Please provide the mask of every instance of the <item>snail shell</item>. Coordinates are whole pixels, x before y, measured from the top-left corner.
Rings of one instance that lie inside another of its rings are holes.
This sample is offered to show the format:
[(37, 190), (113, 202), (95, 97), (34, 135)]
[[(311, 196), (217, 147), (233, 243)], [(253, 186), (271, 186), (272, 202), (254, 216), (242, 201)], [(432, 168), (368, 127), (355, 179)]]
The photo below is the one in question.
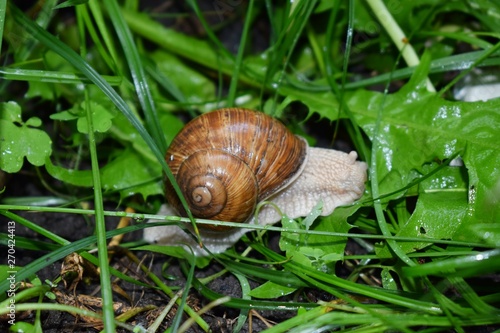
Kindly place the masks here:
[[(166, 155), (166, 159), (194, 215), (198, 217), (234, 222), (243, 221), (252, 224), (268, 225), (280, 221), (283, 215), (294, 218), (308, 215), (318, 204), (322, 204), (321, 216), (330, 215), (336, 207), (351, 204), (363, 194), (365, 187), (367, 164), (358, 160), (356, 152), (347, 153), (330, 149), (308, 147), (304, 140), (292, 134), (278, 121), (261, 113), (245, 109), (229, 108), (205, 114), (188, 123), (173, 141)], [(176, 225), (145, 228), (144, 239), (153, 243), (189, 246), (198, 257), (208, 255), (185, 230)], [(213, 253), (220, 253), (235, 243), (242, 235), (250, 230), (245, 228), (214, 228), (200, 230), (204, 246)], [(169, 205), (164, 205), (158, 214), (170, 216), (185, 212), (170, 183), (165, 179), (166, 195)], [(273, 204), (261, 207), (257, 216), (252, 215), (256, 204), (263, 199)]]
[[(166, 160), (184, 196), (193, 215), (198, 218), (237, 222), (247, 221), (253, 212), (257, 203), (266, 199), (287, 186), (299, 176), (304, 168), (308, 149), (306, 141), (294, 135), (279, 121), (262, 113), (246, 109), (236, 108), (226, 108), (201, 115), (189, 122), (179, 134), (175, 137), (166, 154)], [(170, 182), (165, 177), (166, 195), (167, 201), (179, 212), (185, 216), (185, 212)], [(224, 227), (211, 227), (217, 229), (224, 229)]]

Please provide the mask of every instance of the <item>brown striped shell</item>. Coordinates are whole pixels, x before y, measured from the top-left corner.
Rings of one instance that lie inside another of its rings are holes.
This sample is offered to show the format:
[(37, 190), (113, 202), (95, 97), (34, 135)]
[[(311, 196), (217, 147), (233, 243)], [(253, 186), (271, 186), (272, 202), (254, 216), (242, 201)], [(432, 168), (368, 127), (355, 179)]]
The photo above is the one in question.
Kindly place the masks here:
[[(251, 216), (257, 203), (267, 198), (284, 188), (300, 175), (305, 164), (307, 152), (307, 143), (301, 138), (294, 135), (279, 121), (262, 113), (242, 108), (225, 108), (201, 115), (188, 123), (174, 139), (166, 154), (166, 160), (194, 216), (200, 218), (236, 222), (244, 222)], [(171, 184), (165, 177), (166, 195), (167, 200), (180, 214), (186, 214)]]

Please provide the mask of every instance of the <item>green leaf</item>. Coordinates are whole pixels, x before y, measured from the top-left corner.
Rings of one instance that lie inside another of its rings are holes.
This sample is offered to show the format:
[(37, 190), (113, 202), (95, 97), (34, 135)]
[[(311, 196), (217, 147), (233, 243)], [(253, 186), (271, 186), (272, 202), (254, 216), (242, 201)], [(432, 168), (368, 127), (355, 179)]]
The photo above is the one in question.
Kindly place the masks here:
[[(91, 113), (93, 120), (93, 125), (94, 131), (102, 133), (107, 132), (112, 125), (112, 120), (116, 115), (116, 109), (112, 108), (108, 108), (101, 105), (95, 102), (91, 102), (90, 104)], [(88, 134), (88, 125), (87, 121), (84, 117), (80, 117), (77, 122), (77, 128), (80, 133)], [(85, 107), (83, 102), (81, 108)]]
[[(435, 160), (443, 160), (457, 152), (466, 151), (463, 157), (467, 167), (479, 157), (485, 164), (480, 167), (481, 172), (486, 166), (486, 172), (495, 177), (495, 170), (491, 167), (497, 164), (500, 133), (496, 130), (500, 123), (500, 115), (496, 111), (500, 105), (500, 100), (472, 103), (447, 101), (427, 92), (411, 83), (396, 93), (389, 95), (365, 91), (359, 91), (352, 95), (349, 102), (357, 120), (369, 137), (373, 138), (377, 114), (382, 109), (381, 122), (380, 145), (377, 160), (378, 171), (381, 183), (381, 191), (391, 192), (406, 185), (416, 176), (412, 171), (421, 171), (422, 166)], [(498, 179), (499, 175), (497, 171), (495, 180), (487, 180), (490, 185)]]
[(103, 188), (107, 190), (119, 190), (122, 199), (139, 193), (144, 199), (151, 195), (163, 194), (163, 188), (159, 180), (161, 177), (161, 166), (156, 163), (151, 163), (138, 153), (131, 149), (127, 149), (122, 152), (113, 160), (101, 169), (101, 178)]
[(302, 223), (306, 230), (309, 230), (313, 223), (321, 214), (323, 207), (323, 202), (320, 200), (315, 206), (312, 210), (307, 216), (303, 218)]
[(282, 251), (286, 251), (287, 257), (292, 259), (306, 266), (311, 267), (312, 265), (311, 260), (300, 251), (302, 244), (304, 244), (304, 238), (308, 236), (306, 235), (292, 232), (294, 230), (301, 230), (305, 228), (299, 221), (291, 219), (285, 216), (281, 221), (282, 227), (287, 230), (282, 232), (279, 242), (279, 246)]
[(71, 109), (69, 110), (63, 111), (56, 113), (50, 115), (50, 118), (54, 120), (64, 121), (68, 121), (77, 119), (80, 117), (72, 112), (71, 113)]
[(386, 268), (381, 271), (382, 284), (385, 289), (396, 290), (398, 289), (397, 284), (394, 278), (391, 274), (391, 270)]
[[(75, 72), (73, 67), (66, 62), (59, 54), (50, 50), (44, 50), (44, 52), (38, 52), (37, 54), (43, 61), (35, 63), (30, 68), (39, 71), (27, 72), (26, 74), (30, 73), (39, 79), (28, 79), (29, 88), (24, 97), (30, 99), (39, 97), (45, 100), (52, 101), (64, 93), (68, 97), (68, 91), (77, 91), (77, 87), (66, 85), (62, 85), (58, 84), (66, 74)], [(53, 80), (49, 80), (50, 77)]]
[(288, 257), (305, 265), (317, 267), (319, 270), (327, 271), (332, 263), (342, 259), (347, 239), (345, 236), (341, 236), (318, 234), (301, 234), (290, 232), (288, 230), (299, 230), (303, 229), (310, 230), (333, 233), (347, 233), (351, 227), (347, 222), (347, 218), (353, 214), (359, 207), (354, 206), (350, 207), (339, 207), (329, 216), (320, 218), (316, 220), (314, 225), (310, 229), (305, 226), (303, 221), (301, 222), (286, 218), (282, 219), (282, 225), (287, 231), (282, 232), (280, 240), (280, 248), (285, 251)]
[[(121, 199), (140, 193), (145, 200), (149, 195), (163, 194), (163, 188), (158, 180), (161, 178), (161, 166), (149, 161), (132, 149), (126, 149), (120, 153), (100, 170), (102, 186), (105, 190), (119, 191)], [(88, 188), (93, 186), (92, 170), (73, 170), (54, 165), (48, 158), (46, 164), (46, 169), (51, 176), (57, 179), (69, 184)]]
[(500, 223), (490, 224), (492, 223), (486, 223), (484, 224), (480, 223), (476, 224), (470, 226), (469, 228), (474, 238), (483, 239), (487, 245), (496, 247), (500, 249)]
[(21, 110), (18, 104), (14, 102), (8, 102), (6, 103), (1, 103), (0, 106), (1, 107), (0, 111), (0, 120), (3, 120), (19, 124), (20, 126), (22, 123)]
[[(309, 113), (308, 117), (315, 113), (319, 114), (321, 118), (325, 118), (330, 120), (334, 120), (338, 118), (338, 112), (339, 104), (335, 96), (330, 92), (319, 92), (319, 93), (303, 91), (294, 89), (286, 92), (286, 97), (279, 107), (283, 109), (291, 103), (297, 101), (302, 103), (307, 106)], [(279, 89), (282, 91), (285, 89), (281, 88)]]
[[(500, 214), (500, 205), (496, 204), (500, 197), (497, 189), (500, 182), (500, 131), (500, 115), (497, 111), (500, 107), (500, 98), (484, 102), (457, 102), (447, 101), (425, 90), (424, 70), (418, 69), (409, 83), (396, 93), (389, 95), (366, 91), (359, 91), (349, 95), (348, 102), (358, 123), (373, 141), (376, 121), (380, 112), (380, 128), (376, 159), (377, 172), (381, 194), (390, 193), (404, 187), (429, 171), (428, 164), (437, 161), (442, 161), (459, 152), (466, 167), (459, 172), (447, 169), (446, 173), (434, 176), (429, 181), (444, 185), (437, 189), (431, 184), (421, 184), (421, 193), (416, 210), (409, 221), (400, 221), (400, 235), (420, 237), (424, 231), (427, 237), (450, 238), (457, 240), (476, 242), (482, 241), (482, 237), (471, 237), (470, 227), (477, 223), (492, 223), (497, 221)], [(408, 251), (421, 248), (425, 243), (405, 243), (400, 245)], [(405, 192), (401, 192), (393, 197), (401, 197)], [(468, 178), (461, 175), (466, 169)]]
[(42, 125), (40, 119), (34, 117), (27, 120), (26, 123), (22, 123), (21, 112), (19, 105), (13, 102), (0, 103), (0, 169), (9, 173), (14, 173), (19, 171), (23, 165), (24, 157), (33, 165), (37, 166), (41, 166), (45, 163), (45, 159), (52, 154), (51, 140), (47, 133), (42, 130), (30, 127)]
[[(430, 178), (420, 183), (420, 193), (415, 210), (409, 219), (400, 228), (396, 235), (403, 237), (417, 237), (422, 238), (422, 242), (400, 242), (399, 246), (406, 253), (413, 252), (432, 244), (425, 241), (425, 238), (444, 239), (451, 239), (457, 231), (459, 227), (465, 220), (468, 208), (467, 197), (467, 187), (464, 177), (465, 169), (460, 167), (446, 167)], [(382, 257), (391, 257), (390, 251), (386, 246), (377, 254)], [(431, 169), (430, 166), (424, 170)]]
[(183, 128), (185, 124), (178, 118), (171, 114), (167, 113), (168, 114), (161, 114), (160, 117), (160, 121), (162, 129), (163, 129), (166, 140), (170, 143), (178, 132)]
[(157, 51), (150, 55), (156, 66), (156, 70), (163, 74), (163, 78), (169, 80), (168, 84), (179, 90), (183, 97), (185, 102), (192, 104), (199, 104), (216, 99), (214, 83), (210, 80), (181, 61), (176, 57), (164, 51)]
[(289, 287), (280, 285), (270, 281), (268, 281), (263, 284), (255, 288), (249, 292), (249, 295), (256, 298), (266, 299), (270, 299), (279, 297), (287, 295), (292, 293), (297, 290), (297, 288)]
[(33, 333), (37, 332), (35, 325), (31, 324), (27, 322), (17, 321), (19, 322), (15, 322), (15, 324), (10, 327), (9, 330), (11, 332), (18, 332)]
[[(326, 235), (310, 234), (308, 238), (307, 244), (309, 247), (322, 249), (323, 253), (318, 262), (319, 265), (326, 265), (343, 259), (344, 252), (347, 240), (345, 236)], [(347, 233), (352, 227), (347, 221), (349, 217), (355, 213), (359, 208), (359, 206), (353, 206), (349, 207), (337, 207), (331, 216), (321, 217), (318, 221), (312, 228), (312, 230), (317, 231), (335, 233)]]
[(42, 124), (42, 122), (40, 118), (36, 117), (31, 117), (33, 118), (29, 118), (25, 123), (25, 126), (36, 127), (40, 127)]
[(29, 86), (28, 90), (25, 95), (25, 98), (30, 99), (32, 99), (38, 97), (43, 98), (41, 99), (46, 100), (50, 101), (55, 99), (56, 97), (56, 92), (54, 88), (54, 84), (45, 82), (41, 82), (35, 81), (34, 80), (29, 82)]
[[(113, 125), (110, 130), (110, 134), (117, 140), (126, 146), (130, 145), (140, 154), (146, 157), (149, 161), (149, 163), (156, 163), (156, 160), (147, 144), (135, 129), (122, 114), (118, 114), (113, 120)], [(171, 142), (176, 135), (184, 125), (184, 123), (172, 114), (166, 113), (168, 114), (160, 114), (160, 120), (161, 126), (167, 142)]]
[[(95, 132), (105, 133), (112, 127), (112, 120), (116, 117), (118, 113), (115, 107), (106, 100), (100, 95), (91, 101), (89, 106), (93, 120), (93, 127)], [(55, 120), (66, 121), (77, 119), (77, 128), (79, 133), (88, 134), (88, 127), (85, 108), (87, 103), (83, 102), (67, 110), (57, 113), (51, 115), (50, 118)]]
[(92, 187), (93, 183), (92, 170), (74, 170), (54, 165), (50, 159), (51, 158), (47, 158), (45, 165), (47, 172), (54, 178), (64, 182), (71, 185), (85, 187)]

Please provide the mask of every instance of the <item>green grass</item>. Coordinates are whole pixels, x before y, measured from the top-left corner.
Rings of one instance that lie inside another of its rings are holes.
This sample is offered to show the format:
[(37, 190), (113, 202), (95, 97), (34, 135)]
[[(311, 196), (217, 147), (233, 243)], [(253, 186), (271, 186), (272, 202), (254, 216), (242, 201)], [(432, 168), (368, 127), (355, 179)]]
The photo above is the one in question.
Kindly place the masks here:
[[(116, 277), (142, 288), (154, 287), (182, 309), (169, 322), (170, 332), (183, 331), (193, 324), (208, 332), (208, 317), (202, 314), (214, 306), (238, 309), (233, 329), (238, 332), (254, 315), (251, 311), (281, 310), (294, 313), (293, 317), (276, 323), (265, 332), (345, 331), (364, 332), (397, 331), (408, 332), (467, 331), (471, 326), (500, 328), (500, 289), (494, 281), (500, 270), (500, 98), (475, 102), (455, 101), (453, 92), (471, 72), (497, 73), (500, 62), (500, 6), (484, 1), (414, 2), (350, 1), (331, 3), (327, 1), (243, 1), (186, 2), (182, 12), (139, 11), (137, 1), (61, 1), (45, 1), (23, 13), (13, 1), (0, 1), (0, 88), (0, 169), (13, 176), (0, 196), (1, 221), (13, 221), (44, 238), (37, 240), (15, 235), (6, 226), (0, 234), (0, 250), (8, 254), (10, 248), (39, 251), (39, 258), (22, 267), (9, 268), (2, 260), (0, 315), (9, 314), (9, 271), (15, 270), (16, 280), (29, 283), (14, 294), (17, 311), (34, 310), (35, 320), (18, 320), (14, 329), (43, 332), (41, 311), (61, 311), (103, 319), (103, 330), (145, 331), (131, 322), (121, 322), (114, 312), (111, 280)], [(281, 225), (268, 227), (198, 219), (197, 224), (219, 224), (256, 229), (242, 238), (249, 248), (241, 253), (233, 249), (210, 258), (195, 258), (181, 249), (134, 242), (122, 246), (155, 255), (156, 260), (170, 260), (181, 266), (186, 282), (182, 289), (172, 288), (165, 276), (155, 275), (131, 253), (129, 257), (150, 281), (150, 286), (108, 265), (107, 244), (111, 237), (150, 227), (142, 222), (112, 231), (105, 225), (109, 217), (128, 217), (140, 221), (155, 218), (166, 224), (195, 223), (194, 218), (156, 215), (163, 200), (162, 174), (172, 177), (163, 157), (166, 147), (183, 125), (182, 120), (223, 106), (240, 106), (259, 110), (283, 120), (292, 131), (306, 136), (311, 146), (316, 144), (315, 121), (321, 119), (330, 123), (333, 141), (342, 133), (369, 167), (366, 194), (352, 206), (338, 208), (331, 216), (292, 220), (283, 217)], [(59, 277), (43, 282), (38, 279), (39, 272), (74, 252), (100, 268), (102, 314), (89, 312), (53, 301), (54, 285), (63, 283)], [(36, 213), (94, 216), (95, 234), (72, 242), (36, 224)], [(14, 197), (7, 195), (17, 175), (27, 175), (51, 194), (43, 197)], [(241, 286), (242, 297), (226, 297), (208, 288), (210, 281), (224, 275), (234, 275)], [(221, 36), (237, 21), (243, 22), (235, 54), (230, 52)], [(194, 22), (201, 34), (194, 36), (155, 20), (162, 15), (181, 23)], [(188, 303), (188, 289), (197, 290), (207, 307), (201, 310)], [(270, 231), (281, 233), (280, 254), (266, 247)], [(210, 262), (224, 269), (212, 277), (196, 278)], [(357, 245), (362, 254), (344, 252), (348, 239)], [(167, 306), (150, 327), (158, 328), (169, 312)], [(256, 51), (255, 40), (270, 40), (264, 51)], [(328, 298), (315, 300), (305, 297), (311, 290)], [(18, 211), (33, 211), (33, 219), (19, 216)], [(124, 213), (125, 207), (133, 207), (138, 213)]]

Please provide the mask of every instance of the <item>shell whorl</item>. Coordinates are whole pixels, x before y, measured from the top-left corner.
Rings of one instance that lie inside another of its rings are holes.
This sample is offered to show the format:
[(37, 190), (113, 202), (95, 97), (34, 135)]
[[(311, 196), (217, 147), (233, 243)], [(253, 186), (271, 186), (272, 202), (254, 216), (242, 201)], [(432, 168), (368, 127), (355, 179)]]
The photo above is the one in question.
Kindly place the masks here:
[[(243, 222), (251, 215), (257, 203), (265, 199), (287, 186), (300, 174), (305, 163), (307, 152), (307, 143), (302, 139), (294, 135), (279, 121), (262, 113), (246, 109), (236, 108), (225, 108), (201, 115), (188, 123), (174, 139), (166, 153), (166, 160), (188, 203), (192, 212), (195, 217), (226, 221)], [(165, 179), (167, 201), (181, 213), (185, 213), (170, 183)]]
[[(240, 222), (245, 221), (254, 209), (257, 202), (257, 194), (258, 186), (254, 174), (242, 160), (221, 150), (203, 150), (196, 152), (187, 158), (181, 165), (176, 178), (194, 216), (201, 218)], [(237, 207), (227, 203), (238, 203)]]

